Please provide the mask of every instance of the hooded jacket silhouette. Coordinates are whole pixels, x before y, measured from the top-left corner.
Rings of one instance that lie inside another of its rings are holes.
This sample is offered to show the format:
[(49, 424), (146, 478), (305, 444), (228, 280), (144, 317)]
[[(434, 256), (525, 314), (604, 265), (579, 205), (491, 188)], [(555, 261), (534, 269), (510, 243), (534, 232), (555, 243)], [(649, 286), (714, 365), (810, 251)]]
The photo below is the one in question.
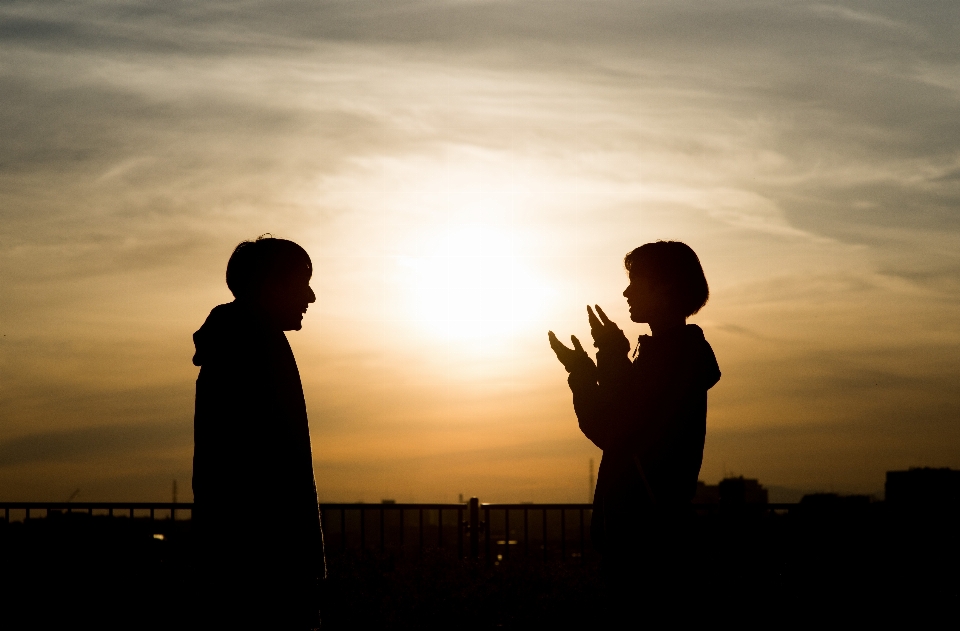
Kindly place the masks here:
[(284, 332), (271, 327), (245, 304), (237, 301), (215, 307), (194, 337), (196, 352), (192, 363), (201, 367), (196, 388), (194, 474), (193, 478), (195, 530), (209, 578), (216, 582), (203, 589), (218, 590), (227, 603), (250, 597), (243, 615), (251, 623), (259, 613), (270, 617), (274, 628), (283, 628), (283, 615), (302, 621), (316, 615), (316, 591), (319, 580), (325, 576), (322, 534), (313, 468), (307, 414), (297, 364)]
[(597, 351), (597, 370), (574, 370), (569, 377), (576, 412), (582, 432), (603, 451), (595, 494), (591, 533), (595, 545), (605, 552), (639, 546), (638, 534), (654, 515), (678, 515), (689, 509), (701, 467), (706, 429), (707, 391), (720, 380), (720, 371), (712, 349), (698, 326), (689, 324), (662, 336), (640, 336), (638, 354), (633, 362), (622, 352), (601, 347)]

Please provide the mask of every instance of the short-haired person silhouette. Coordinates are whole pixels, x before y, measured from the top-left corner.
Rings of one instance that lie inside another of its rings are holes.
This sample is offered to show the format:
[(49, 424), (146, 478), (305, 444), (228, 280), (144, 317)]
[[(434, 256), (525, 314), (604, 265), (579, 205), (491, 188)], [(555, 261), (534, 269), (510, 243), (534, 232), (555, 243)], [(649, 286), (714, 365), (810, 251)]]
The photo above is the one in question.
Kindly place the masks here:
[(312, 460), (307, 414), (298, 368), (284, 331), (300, 330), (303, 315), (316, 298), (309, 284), (313, 270), (309, 255), (298, 244), (282, 239), (264, 237), (238, 244), (227, 264), (226, 281), (236, 300), (214, 308), (194, 337), (196, 352), (192, 363), (201, 367), (196, 385), (194, 473), (194, 525), (200, 571), (197, 578), (198, 629), (309, 629), (319, 627), (318, 605), (320, 584), (325, 575), (323, 541)]
[(660, 241), (639, 246), (624, 257), (630, 283), (623, 293), (629, 305), (631, 321), (649, 324), (652, 335), (641, 335), (633, 362), (629, 359), (630, 343), (620, 328), (599, 309), (586, 308), (597, 354), (596, 364), (572, 335), (573, 349), (566, 347), (549, 331), (549, 342), (567, 371), (575, 409), (582, 432), (603, 451), (594, 498), (591, 539), (602, 555), (602, 571), (607, 585), (611, 615), (633, 615), (645, 620), (668, 612), (691, 570), (686, 561), (692, 542), (684, 538), (702, 460), (706, 428), (707, 390), (717, 383), (721, 375), (714, 354), (700, 327), (685, 321), (706, 303), (710, 292), (699, 259), (692, 249), (681, 242)]

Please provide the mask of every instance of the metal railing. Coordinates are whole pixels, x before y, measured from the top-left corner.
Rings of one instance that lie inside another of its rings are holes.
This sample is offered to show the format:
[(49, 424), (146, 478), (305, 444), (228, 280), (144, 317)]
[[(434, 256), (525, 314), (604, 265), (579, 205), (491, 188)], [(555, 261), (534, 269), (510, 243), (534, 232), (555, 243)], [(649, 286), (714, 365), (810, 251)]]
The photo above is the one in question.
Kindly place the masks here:
[(10, 522), (10, 511), (23, 510), (25, 520), (31, 519), (31, 515), (43, 511), (47, 516), (52, 511), (69, 514), (76, 513), (85, 513), (92, 516), (95, 511), (104, 511), (106, 515), (112, 517), (127, 512), (127, 517), (132, 518), (137, 516), (137, 511), (146, 511), (151, 520), (155, 520), (158, 512), (169, 511), (168, 518), (176, 520), (178, 512), (192, 512), (193, 504), (189, 503), (124, 502), (0, 502), (0, 508), (3, 512), (5, 522)]
[(492, 543), (501, 544), (501, 540), (491, 537), (492, 511), (503, 511), (503, 528), (504, 536), (502, 557), (506, 560), (510, 555), (511, 545), (520, 545), (520, 539), (511, 539), (510, 512), (522, 512), (523, 551), (525, 556), (530, 556), (530, 537), (531, 513), (539, 517), (541, 549), (545, 562), (549, 556), (549, 511), (559, 511), (559, 535), (560, 555), (561, 559), (568, 559), (568, 513), (576, 513), (575, 528), (576, 535), (575, 542), (576, 551), (573, 555), (583, 560), (585, 556), (588, 538), (586, 532), (589, 522), (588, 513), (592, 513), (592, 504), (483, 504), (482, 508), (484, 515), (483, 525), (484, 531), (485, 554), (488, 559), (493, 559), (490, 547)]
[[(459, 557), (463, 555), (463, 536), (467, 525), (463, 518), (468, 504), (407, 504), (387, 503), (377, 504), (355, 503), (320, 503), (320, 511), (328, 549), (346, 550), (349, 546), (349, 533), (354, 521), (349, 518), (353, 512), (357, 515), (356, 528), (352, 529), (357, 535), (357, 547), (362, 551), (370, 550), (369, 537), (371, 515), (376, 516), (374, 528), (377, 533), (377, 540), (372, 547), (383, 553), (388, 549), (388, 533), (397, 535), (393, 547), (405, 548), (411, 540), (408, 530), (415, 529), (417, 549), (421, 552), (430, 546), (430, 539), (435, 537), (436, 548), (445, 548), (444, 529), (456, 528), (455, 538)], [(386, 524), (391, 514), (396, 516), (397, 523), (388, 531)], [(456, 512), (456, 520), (448, 520), (445, 527), (443, 518), (445, 513)], [(414, 522), (407, 521), (407, 515), (411, 511), (417, 516)], [(426, 533), (436, 530), (432, 537)], [(448, 533), (447, 542), (451, 539)]]
[[(489, 562), (499, 562), (516, 555), (531, 557), (538, 555), (545, 560), (559, 555), (560, 559), (583, 558), (588, 550), (587, 527), (592, 504), (481, 504), (477, 497), (465, 503), (412, 503), (408, 504), (322, 503), (320, 509), (329, 552), (352, 550), (407, 554), (413, 551), (418, 557), (429, 551), (455, 552), (456, 557), (478, 559), (483, 557)], [(95, 502), (0, 502), (5, 523), (11, 522), (11, 512), (22, 512), (23, 521), (60, 514), (82, 514), (94, 516), (183, 521), (188, 514), (192, 516), (193, 503)]]
[[(320, 503), (328, 552), (335, 553), (350, 550), (421, 556), (430, 551), (454, 552), (458, 558), (484, 559), (492, 564), (504, 561), (513, 556), (583, 560), (589, 554), (588, 533), (592, 505), (568, 503), (539, 504), (481, 503), (477, 497), (465, 503), (380, 503)], [(11, 511), (23, 511), (25, 522), (42, 515), (79, 513), (89, 515), (184, 522), (188, 514), (192, 517), (193, 503), (96, 502), (0, 502), (5, 522), (10, 523)], [(783, 513), (795, 508), (797, 504), (767, 504), (730, 507), (770, 513)], [(725, 510), (724, 505), (693, 505), (700, 514), (714, 514)]]
[[(412, 548), (420, 555), (430, 548), (441, 550), (456, 547), (456, 556), (477, 559), (482, 556), (490, 562), (499, 562), (510, 557), (512, 548), (520, 547), (524, 556), (541, 555), (546, 561), (559, 550), (560, 559), (583, 558), (587, 551), (588, 538), (586, 531), (592, 504), (518, 504), (480, 503), (477, 497), (464, 504), (320, 504), (328, 548), (344, 550), (354, 546), (362, 550), (374, 548), (380, 552), (403, 550), (415, 536), (416, 545)], [(351, 546), (349, 540), (351, 531), (357, 536), (357, 545)], [(375, 531), (374, 541), (369, 541), (371, 529)], [(388, 529), (387, 524), (391, 517), (394, 523)], [(412, 524), (407, 517), (412, 513)]]

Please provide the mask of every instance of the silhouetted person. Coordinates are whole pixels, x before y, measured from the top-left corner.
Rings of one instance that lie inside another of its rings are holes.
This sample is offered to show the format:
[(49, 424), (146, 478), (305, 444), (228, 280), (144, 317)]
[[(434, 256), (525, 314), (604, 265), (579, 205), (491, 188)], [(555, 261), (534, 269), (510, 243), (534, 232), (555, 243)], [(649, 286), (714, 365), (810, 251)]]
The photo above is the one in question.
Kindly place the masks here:
[(237, 245), (227, 265), (226, 282), (236, 300), (214, 308), (194, 337), (196, 352), (192, 362), (201, 368), (197, 381), (195, 416), (194, 493), (194, 522), (200, 571), (197, 582), (199, 629), (311, 629), (319, 626), (318, 601), (320, 582), (325, 576), (324, 551), (305, 403), (297, 365), (284, 331), (300, 329), (303, 315), (316, 298), (309, 284), (313, 270), (309, 256), (299, 245), (287, 240), (264, 237)]
[(721, 377), (716, 359), (700, 328), (685, 321), (706, 303), (710, 292), (697, 255), (684, 243), (659, 241), (636, 248), (624, 258), (630, 281), (625, 291), (632, 321), (649, 324), (652, 335), (641, 336), (633, 362), (628, 356), (631, 345), (621, 330), (597, 307), (596, 315), (588, 306), (588, 315), (597, 355), (596, 365), (573, 336), (573, 349), (567, 348), (550, 331), (549, 342), (567, 371), (575, 409), (582, 432), (603, 451), (595, 493), (590, 536), (602, 555), (602, 566), (614, 616), (632, 616), (639, 620), (668, 614), (675, 597), (690, 577), (689, 553), (694, 544), (685, 535), (702, 460), (706, 428), (707, 392)]

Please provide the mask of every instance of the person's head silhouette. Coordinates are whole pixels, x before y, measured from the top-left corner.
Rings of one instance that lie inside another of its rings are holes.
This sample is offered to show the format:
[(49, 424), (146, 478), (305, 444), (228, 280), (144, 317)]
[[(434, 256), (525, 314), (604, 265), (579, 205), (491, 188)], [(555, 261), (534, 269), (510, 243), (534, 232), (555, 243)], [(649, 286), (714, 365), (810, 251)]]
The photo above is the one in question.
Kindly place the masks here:
[(294, 242), (264, 235), (253, 241), (244, 241), (236, 247), (227, 264), (226, 282), (237, 301), (246, 305), (263, 315), (269, 324), (282, 330), (301, 330), (303, 316), (309, 305), (317, 300), (309, 284), (312, 274), (312, 262), (306, 251)]
[(683, 324), (688, 317), (698, 312), (706, 303), (709, 297), (709, 288), (699, 259), (694, 251), (684, 243), (675, 241), (658, 241), (640, 246), (626, 255), (624, 264), (629, 274), (630, 283), (623, 293), (629, 304), (631, 320), (638, 323), (647, 323), (654, 329), (667, 330)]

